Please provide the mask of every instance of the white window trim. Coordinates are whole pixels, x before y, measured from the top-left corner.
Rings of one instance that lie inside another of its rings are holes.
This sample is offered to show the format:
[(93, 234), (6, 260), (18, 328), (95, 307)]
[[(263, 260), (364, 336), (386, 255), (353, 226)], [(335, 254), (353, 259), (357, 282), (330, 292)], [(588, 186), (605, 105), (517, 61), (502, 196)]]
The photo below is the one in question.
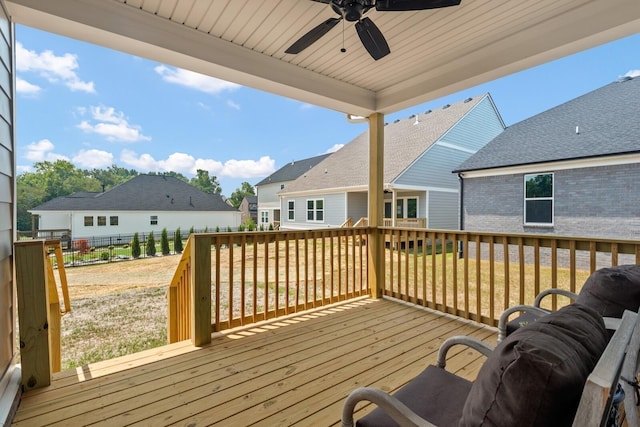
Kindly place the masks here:
[[(396, 197), (396, 204), (391, 206), (393, 210), (392, 214), (397, 218), (400, 219), (407, 219), (408, 205), (408, 199), (416, 199), (416, 218), (420, 218), (420, 196), (407, 196), (405, 197)], [(398, 201), (402, 201), (403, 205), (403, 218), (397, 217), (397, 205)]]
[[(318, 198), (316, 199), (306, 199), (305, 207), (306, 213), (306, 222), (315, 223), (324, 223), (326, 215), (325, 214), (325, 207), (324, 198)], [(323, 219), (321, 220), (317, 220), (317, 215), (318, 209), (316, 208), (317, 204), (318, 201), (322, 201), (323, 209), (322, 207)], [(311, 200), (314, 204), (313, 211), (313, 215), (314, 219), (310, 220), (308, 215), (309, 211), (308, 204)]]
[[(523, 225), (527, 226), (546, 227), (553, 227), (555, 220), (555, 174), (552, 172), (540, 172), (536, 173), (529, 173), (523, 175)], [(526, 196), (526, 187), (527, 177), (537, 175), (551, 175), (552, 179), (552, 193), (551, 197), (540, 197), (533, 199), (528, 199)], [(547, 223), (533, 222), (526, 222), (526, 202), (529, 200), (551, 200), (551, 222)]]
[[(295, 211), (295, 200), (288, 200), (286, 201), (287, 205), (287, 221), (295, 222), (295, 216), (296, 218)], [(292, 210), (289, 206), (289, 203), (293, 203), (293, 206)], [(289, 213), (293, 213), (293, 218), (290, 218), (290, 217)]]

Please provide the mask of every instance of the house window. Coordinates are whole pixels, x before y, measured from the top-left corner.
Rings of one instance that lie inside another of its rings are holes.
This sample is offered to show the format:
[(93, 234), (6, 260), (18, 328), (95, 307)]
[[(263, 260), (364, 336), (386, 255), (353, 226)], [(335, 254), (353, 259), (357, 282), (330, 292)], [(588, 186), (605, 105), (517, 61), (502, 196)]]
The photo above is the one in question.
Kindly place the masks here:
[(97, 219), (97, 225), (100, 226), (106, 226), (106, 216), (98, 216)]
[(545, 174), (533, 174), (524, 176), (524, 191), (525, 195), (524, 200), (524, 220), (525, 224), (534, 224), (553, 225), (553, 173), (547, 173)]
[(158, 217), (157, 215), (153, 215), (151, 216), (150, 217), (150, 225), (157, 225), (158, 223)]
[(110, 216), (110, 225), (113, 226), (118, 226), (119, 224), (118, 220), (118, 216)]
[(261, 223), (264, 224), (268, 224), (269, 222), (269, 212), (267, 211), (261, 211)]
[(396, 218), (418, 218), (418, 198), (398, 198), (396, 202), (397, 202), (396, 211)]
[(93, 226), (93, 216), (85, 216), (84, 219), (84, 226)]
[(281, 184), (280, 187), (281, 190), (285, 188), (285, 184)]
[(290, 221), (295, 221), (295, 201), (291, 200), (287, 202), (288, 207), (288, 211), (287, 209), (288, 214), (287, 219)]
[(317, 199), (313, 200), (307, 200), (307, 222), (324, 222), (324, 209), (323, 205), (324, 203), (323, 199)]

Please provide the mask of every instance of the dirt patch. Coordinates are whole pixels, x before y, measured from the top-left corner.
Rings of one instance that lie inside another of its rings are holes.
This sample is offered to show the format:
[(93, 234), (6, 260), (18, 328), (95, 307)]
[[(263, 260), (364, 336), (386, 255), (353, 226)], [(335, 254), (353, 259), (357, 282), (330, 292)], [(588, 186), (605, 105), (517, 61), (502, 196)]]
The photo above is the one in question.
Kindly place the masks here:
[(69, 267), (65, 269), (71, 300), (98, 296), (131, 290), (164, 287), (168, 287), (175, 272), (181, 256), (177, 255), (170, 255), (145, 258), (128, 261), (122, 261), (78, 267)]

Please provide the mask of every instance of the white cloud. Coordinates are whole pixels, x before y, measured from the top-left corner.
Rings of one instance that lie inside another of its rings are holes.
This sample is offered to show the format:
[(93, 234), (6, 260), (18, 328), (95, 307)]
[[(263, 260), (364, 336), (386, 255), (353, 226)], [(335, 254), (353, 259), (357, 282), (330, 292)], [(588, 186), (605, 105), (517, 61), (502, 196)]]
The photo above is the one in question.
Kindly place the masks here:
[(91, 81), (82, 81), (75, 72), (78, 67), (77, 55), (66, 53), (61, 56), (56, 56), (50, 49), (39, 53), (25, 48), (19, 41), (16, 45), (16, 68), (18, 72), (33, 72), (45, 78), (52, 83), (63, 82), (67, 87), (73, 91), (81, 91), (89, 93), (95, 93), (94, 83)]
[(640, 76), (640, 69), (635, 69), (637, 70), (631, 70), (627, 72), (624, 76), (627, 77), (636, 77)]
[(114, 158), (113, 154), (105, 151), (94, 149), (90, 149), (88, 150), (81, 150), (71, 159), (74, 164), (84, 168), (97, 168), (95, 169), (107, 168), (114, 164)]
[(165, 160), (156, 160), (149, 154), (143, 154), (139, 155), (135, 152), (131, 150), (123, 150), (120, 157), (122, 162), (138, 170), (159, 172), (164, 171), (172, 171), (195, 176), (197, 169), (207, 170), (211, 174), (220, 177), (243, 178), (249, 178), (262, 177), (270, 174), (275, 171), (275, 161), (268, 156), (264, 156), (257, 160), (238, 160), (232, 159), (223, 163), (219, 161), (211, 159), (197, 159), (188, 154), (176, 152), (172, 154)]
[(335, 144), (324, 152), (323, 154), (327, 154), (335, 152), (342, 148), (345, 145), (343, 144)]
[(228, 100), (227, 103), (228, 106), (234, 109), (239, 110), (241, 109), (240, 105), (231, 100)]
[(70, 160), (66, 156), (54, 153), (53, 151), (55, 147), (51, 141), (47, 139), (43, 139), (41, 140), (27, 145), (26, 150), (25, 158), (33, 162), (47, 161), (66, 160)]
[(92, 118), (98, 123), (91, 123), (84, 119), (77, 127), (88, 133), (95, 133), (104, 136), (110, 141), (131, 142), (148, 141), (152, 138), (142, 134), (139, 126), (129, 124), (129, 123), (122, 112), (116, 112), (114, 108), (110, 107), (91, 107), (91, 112)]
[(41, 87), (30, 83), (20, 77), (16, 77), (16, 92), (21, 94), (34, 96), (41, 92)]
[(210, 94), (218, 94), (227, 91), (233, 91), (239, 89), (240, 85), (197, 73), (183, 69), (170, 67), (162, 65), (155, 67), (155, 71), (161, 76), (163, 80), (169, 83), (176, 84)]

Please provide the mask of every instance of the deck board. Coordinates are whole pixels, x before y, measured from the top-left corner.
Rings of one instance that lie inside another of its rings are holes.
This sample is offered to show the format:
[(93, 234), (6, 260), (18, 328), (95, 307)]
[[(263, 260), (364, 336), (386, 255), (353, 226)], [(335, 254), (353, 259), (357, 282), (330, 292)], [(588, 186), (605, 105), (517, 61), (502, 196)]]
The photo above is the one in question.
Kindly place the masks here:
[[(56, 374), (52, 386), (24, 394), (14, 421), (14, 425), (155, 425), (218, 425), (223, 426), (338, 425), (343, 400), (350, 391), (362, 385), (371, 385), (389, 391), (396, 390), (435, 360), (438, 347), (443, 340), (452, 335), (472, 335), (495, 344), (495, 330), (467, 320), (440, 314), (393, 301), (363, 298), (253, 326), (214, 334), (211, 345), (195, 349), (187, 343), (180, 343)], [(473, 380), (483, 360), (476, 351), (455, 347), (450, 353), (447, 369)], [(371, 408), (366, 406), (360, 412), (366, 413)]]

